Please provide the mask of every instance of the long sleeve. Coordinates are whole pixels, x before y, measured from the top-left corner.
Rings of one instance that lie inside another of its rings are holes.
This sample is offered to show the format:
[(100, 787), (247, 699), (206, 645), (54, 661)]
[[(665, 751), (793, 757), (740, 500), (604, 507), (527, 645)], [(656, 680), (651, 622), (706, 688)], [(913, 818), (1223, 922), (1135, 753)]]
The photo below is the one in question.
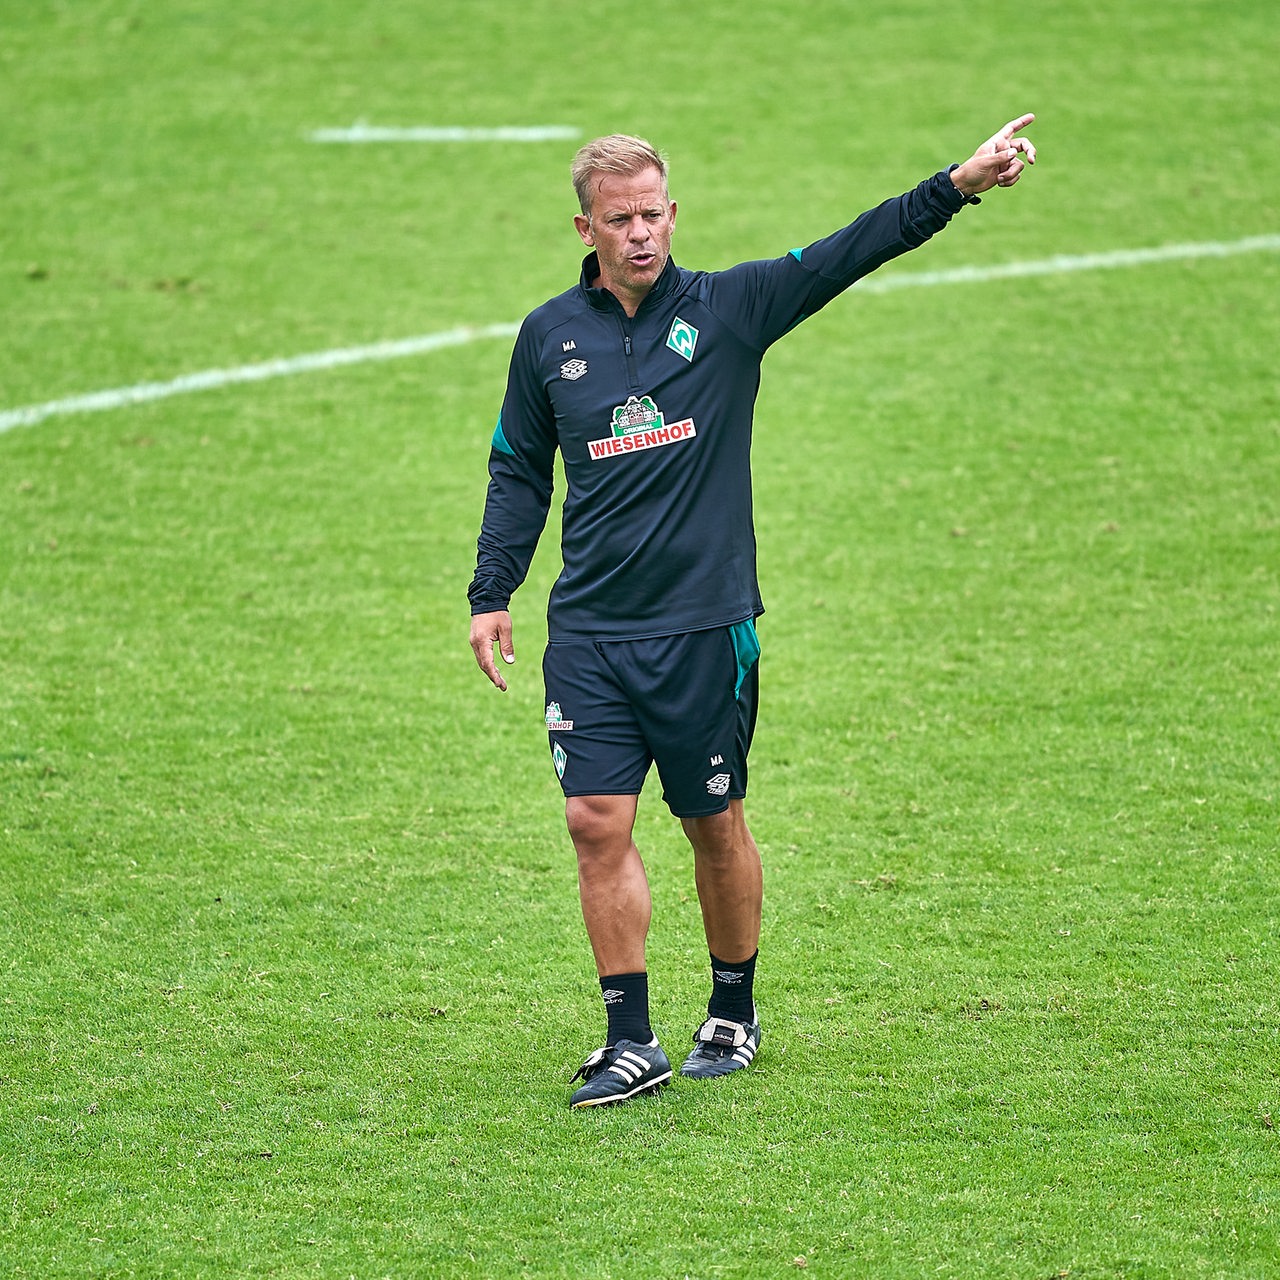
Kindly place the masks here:
[(866, 275), (887, 262), (922, 245), (946, 224), (965, 202), (944, 169), (913, 188), (865, 212), (847, 226), (802, 249), (793, 249), (781, 259), (745, 263), (715, 275), (714, 304), (726, 318), (737, 313), (741, 336), (762, 351)]
[(556, 440), (553, 412), (538, 374), (535, 328), (527, 319), (517, 337), (512, 356), (506, 392), (490, 450), (489, 481), (484, 516), (478, 542), (476, 571), (468, 592), (472, 614), (507, 609), (512, 594), (524, 580), (547, 518), (552, 494)]

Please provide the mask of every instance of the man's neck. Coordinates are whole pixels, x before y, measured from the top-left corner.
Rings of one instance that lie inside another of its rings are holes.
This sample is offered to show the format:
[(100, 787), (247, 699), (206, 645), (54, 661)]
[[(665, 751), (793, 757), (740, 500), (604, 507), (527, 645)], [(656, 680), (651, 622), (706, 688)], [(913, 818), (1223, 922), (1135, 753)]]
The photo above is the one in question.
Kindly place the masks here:
[(604, 281), (602, 277), (598, 275), (591, 282), (591, 287), (609, 292), (617, 299), (628, 318), (634, 318), (641, 304), (650, 290), (637, 296), (622, 292), (612, 287)]

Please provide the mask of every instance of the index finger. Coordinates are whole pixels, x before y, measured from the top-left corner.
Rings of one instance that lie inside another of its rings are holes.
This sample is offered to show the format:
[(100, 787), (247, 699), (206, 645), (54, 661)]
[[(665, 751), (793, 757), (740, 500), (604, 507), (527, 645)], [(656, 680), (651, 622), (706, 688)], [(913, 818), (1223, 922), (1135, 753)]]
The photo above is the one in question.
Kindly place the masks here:
[(507, 688), (506, 683), (499, 672), (493, 657), (491, 644), (485, 649), (479, 649), (474, 650), (479, 667), (495, 687), (504, 693)]
[(494, 655), (494, 645), (498, 646), (506, 663), (514, 662), (510, 615), (503, 610), (486, 614), (473, 616), (471, 625), (470, 642), (477, 663), (482, 671), (500, 691), (506, 691), (507, 685), (497, 668)]
[(1014, 133), (1032, 123), (1036, 116), (1032, 113), (1028, 113), (1010, 122), (1003, 127), (996, 136), (1006, 140), (1011, 139)]

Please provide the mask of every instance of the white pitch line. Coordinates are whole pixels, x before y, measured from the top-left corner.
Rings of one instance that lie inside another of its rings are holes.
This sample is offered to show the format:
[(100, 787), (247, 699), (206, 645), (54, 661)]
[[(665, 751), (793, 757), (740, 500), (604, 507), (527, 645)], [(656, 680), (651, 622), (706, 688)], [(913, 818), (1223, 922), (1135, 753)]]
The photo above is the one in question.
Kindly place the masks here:
[(403, 358), (486, 339), (515, 336), (518, 324), (497, 324), (488, 326), (462, 328), (411, 338), (319, 352), (232, 368), (208, 370), (182, 376), (166, 382), (151, 382), (68, 397), (63, 399), (0, 412), (0, 434), (16, 427), (34, 424), (52, 416), (111, 409), (204, 390), (363, 363)]
[[(0, 433), (62, 415), (107, 410), (193, 392), (358, 364), (408, 357), (483, 340), (513, 337), (519, 330), (518, 322), (456, 329), (416, 337), (319, 352), (243, 366), (192, 373), (164, 382), (152, 382), (83, 394), (0, 412)], [(1227, 242), (1200, 242), (1082, 255), (1059, 255), (1045, 259), (894, 275), (862, 281), (854, 287), (864, 293), (885, 293), (903, 288), (974, 283), (1011, 278), (1052, 275), (1091, 270), (1124, 268), (1175, 261), (1280, 251), (1280, 235), (1264, 235)]]
[(1078, 255), (1056, 255), (1046, 259), (982, 266), (969, 266), (937, 271), (872, 278), (853, 286), (862, 292), (883, 293), (900, 288), (962, 283), (973, 283), (1012, 278), (1052, 275), (1102, 269), (1112, 269), (1212, 257), (1225, 257), (1265, 251), (1280, 251), (1280, 235), (1262, 235), (1229, 242), (1208, 242), (1173, 244), (1144, 249), (1119, 250), (1102, 253)]
[(488, 128), (436, 126), (394, 127), (373, 126), (358, 123), (348, 128), (323, 128), (312, 131), (308, 136), (310, 141), (320, 143), (441, 142), (531, 142), (578, 139), (581, 135), (581, 130), (566, 126), (508, 126)]

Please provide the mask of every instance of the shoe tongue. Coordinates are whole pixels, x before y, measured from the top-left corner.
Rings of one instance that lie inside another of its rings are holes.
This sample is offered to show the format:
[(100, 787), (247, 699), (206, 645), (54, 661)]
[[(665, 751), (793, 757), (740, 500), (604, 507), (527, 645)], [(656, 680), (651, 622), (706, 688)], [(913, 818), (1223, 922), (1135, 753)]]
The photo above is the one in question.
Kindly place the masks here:
[(744, 1028), (739, 1024), (712, 1016), (704, 1026), (700, 1037), (704, 1042), (723, 1046), (736, 1047), (744, 1043), (746, 1039)]

